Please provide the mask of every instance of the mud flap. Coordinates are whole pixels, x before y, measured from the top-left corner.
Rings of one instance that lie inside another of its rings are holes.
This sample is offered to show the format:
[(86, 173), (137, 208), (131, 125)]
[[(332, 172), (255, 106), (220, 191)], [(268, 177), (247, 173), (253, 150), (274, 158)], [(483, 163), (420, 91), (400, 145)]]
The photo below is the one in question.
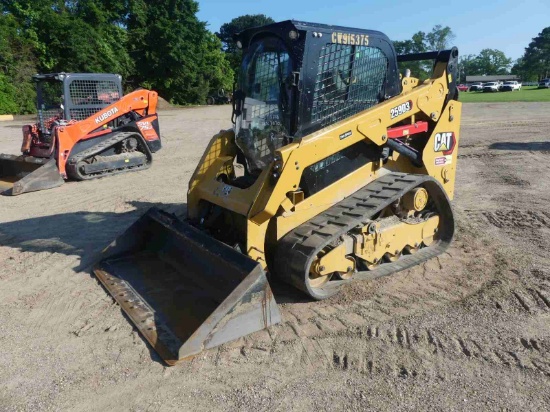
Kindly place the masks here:
[(103, 251), (102, 260), (94, 268), (94, 273), (144, 336), (167, 364), (171, 365), (198, 354), (202, 351), (269, 327), (281, 321), (280, 314), (265, 274), (260, 264), (184, 222), (153, 207), (109, 246)]
[(55, 159), (38, 158), (24, 155), (19, 156), (3, 154), (0, 154), (0, 193), (4, 195), (17, 195), (28, 192), (43, 190), (60, 186), (65, 182), (59, 173)]

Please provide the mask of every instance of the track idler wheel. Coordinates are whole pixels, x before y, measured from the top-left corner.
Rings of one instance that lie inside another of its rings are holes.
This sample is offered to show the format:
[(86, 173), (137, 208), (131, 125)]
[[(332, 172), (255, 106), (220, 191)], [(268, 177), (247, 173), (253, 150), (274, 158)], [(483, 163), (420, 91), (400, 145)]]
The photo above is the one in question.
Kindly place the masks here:
[(318, 260), (316, 260), (310, 269), (308, 277), (306, 281), (311, 288), (318, 288), (324, 286), (328, 282), (329, 282), (332, 277), (333, 273), (328, 274), (324, 275), (319, 273), (320, 272), (319, 268), (324, 269), (323, 267), (318, 265)]
[[(327, 288), (332, 280), (347, 280), (352, 278), (356, 268), (355, 260), (351, 257), (345, 255), (345, 245), (340, 245), (335, 247), (326, 247), (323, 251), (319, 252), (316, 259), (314, 259), (308, 272), (305, 279), (306, 287), (314, 293), (319, 293), (318, 299), (322, 299), (327, 297)], [(315, 291), (321, 291), (321, 293)]]

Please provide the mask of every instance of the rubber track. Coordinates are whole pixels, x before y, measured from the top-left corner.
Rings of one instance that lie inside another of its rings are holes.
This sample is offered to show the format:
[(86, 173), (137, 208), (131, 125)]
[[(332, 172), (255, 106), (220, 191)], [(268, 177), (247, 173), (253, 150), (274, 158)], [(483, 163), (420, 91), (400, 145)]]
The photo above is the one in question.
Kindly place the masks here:
[[(285, 235), (280, 241), (275, 258), (275, 274), (314, 298), (321, 299), (333, 295), (342, 284), (359, 279), (371, 279), (392, 274), (419, 264), (444, 252), (451, 242), (454, 232), (454, 220), (450, 202), (444, 190), (438, 182), (429, 176), (398, 173), (390, 173), (370, 183), (350, 196)], [(428, 247), (423, 248), (414, 254), (401, 257), (398, 261), (382, 264), (374, 270), (358, 272), (350, 280), (330, 281), (324, 287), (315, 289), (321, 296), (313, 296), (308, 290), (304, 279), (317, 255), (325, 246), (339, 242), (340, 237), (357, 227), (364, 227), (381, 211), (405, 194), (421, 184), (427, 189), (438, 210), (441, 222), (439, 228), (438, 239)]]
[(149, 168), (152, 162), (152, 155), (147, 147), (146, 143), (142, 141), (142, 145), (145, 149), (148, 162), (141, 165), (107, 172), (95, 173), (92, 175), (82, 175), (78, 170), (78, 163), (87, 158), (96, 155), (122, 141), (133, 136), (137, 137), (141, 140), (144, 140), (137, 132), (117, 132), (111, 137), (102, 142), (71, 157), (67, 163), (67, 172), (70, 177), (77, 180), (88, 180), (132, 171), (143, 170)]

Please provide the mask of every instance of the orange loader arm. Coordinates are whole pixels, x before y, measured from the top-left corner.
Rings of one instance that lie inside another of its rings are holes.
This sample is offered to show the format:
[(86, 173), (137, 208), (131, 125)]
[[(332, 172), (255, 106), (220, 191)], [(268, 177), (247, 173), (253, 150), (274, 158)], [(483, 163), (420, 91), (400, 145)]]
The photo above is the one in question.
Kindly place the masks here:
[[(111, 132), (112, 130), (108, 125), (113, 120), (123, 115), (133, 111), (145, 117), (152, 115), (156, 117), (156, 108), (158, 100), (158, 92), (142, 89), (130, 93), (124, 96), (119, 100), (84, 120), (80, 121), (76, 123), (60, 127), (56, 129), (56, 136), (58, 144), (58, 154), (57, 162), (60, 174), (64, 177), (66, 177), (65, 165), (72, 149), (77, 142), (95, 137)], [(143, 134), (147, 140), (153, 140), (159, 138), (153, 130), (148, 130)]]

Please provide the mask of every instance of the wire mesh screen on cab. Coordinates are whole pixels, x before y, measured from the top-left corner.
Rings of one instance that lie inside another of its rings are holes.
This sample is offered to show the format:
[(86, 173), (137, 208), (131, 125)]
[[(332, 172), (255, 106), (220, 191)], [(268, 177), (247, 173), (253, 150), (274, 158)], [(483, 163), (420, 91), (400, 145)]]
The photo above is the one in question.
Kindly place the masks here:
[(114, 81), (102, 80), (86, 80), (76, 79), (71, 81), (69, 86), (70, 98), (70, 104), (69, 108), (71, 119), (78, 120), (82, 120), (91, 116), (103, 108), (115, 102), (121, 98), (119, 89)]
[(329, 125), (358, 113), (378, 103), (383, 98), (382, 91), (388, 68), (388, 60), (385, 55), (380, 49), (373, 47), (336, 44), (329, 43), (321, 49), (319, 60), (318, 71), (315, 82), (314, 98), (312, 112), (312, 122), (320, 122), (322, 127)]

